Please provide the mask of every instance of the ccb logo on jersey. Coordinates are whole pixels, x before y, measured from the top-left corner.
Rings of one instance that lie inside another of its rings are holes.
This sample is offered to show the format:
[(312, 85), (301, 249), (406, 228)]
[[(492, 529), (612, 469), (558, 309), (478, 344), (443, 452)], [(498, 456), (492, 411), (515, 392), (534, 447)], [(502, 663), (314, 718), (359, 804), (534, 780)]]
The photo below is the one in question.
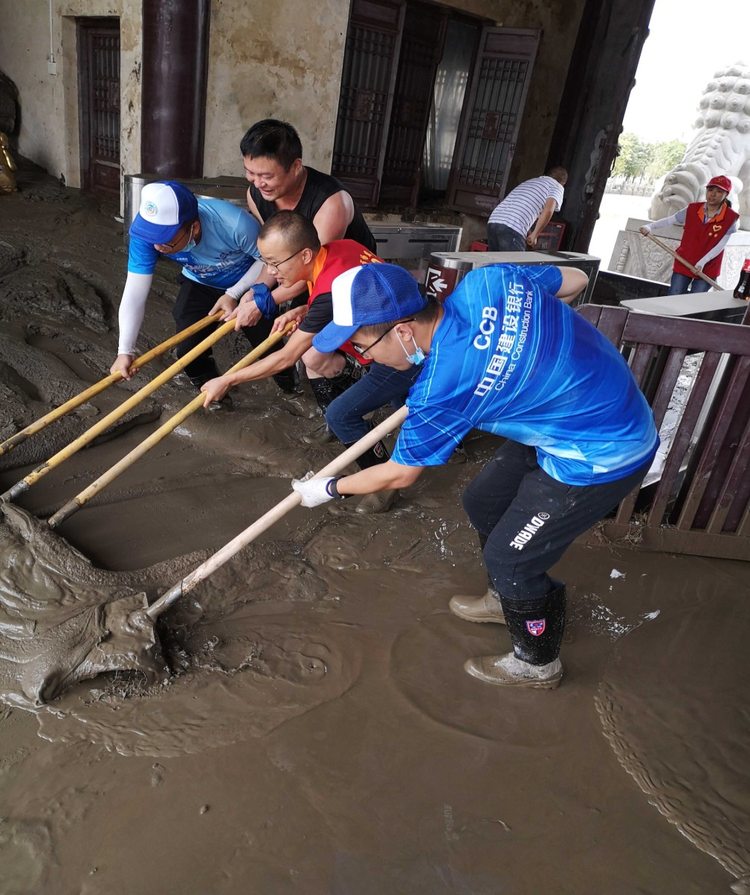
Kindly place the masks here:
[(546, 619), (539, 620), (535, 620), (527, 621), (526, 624), (527, 629), (530, 634), (537, 637), (543, 634), (546, 628)]

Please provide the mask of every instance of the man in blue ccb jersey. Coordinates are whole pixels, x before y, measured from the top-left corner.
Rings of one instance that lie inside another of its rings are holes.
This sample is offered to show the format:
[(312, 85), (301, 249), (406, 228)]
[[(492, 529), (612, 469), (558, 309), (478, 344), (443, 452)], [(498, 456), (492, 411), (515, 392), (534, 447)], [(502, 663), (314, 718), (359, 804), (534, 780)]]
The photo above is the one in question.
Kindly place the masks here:
[[(160, 256), (169, 257), (181, 266), (181, 284), (173, 311), (177, 332), (182, 331), (208, 315), (223, 311), (229, 314), (262, 274), (263, 268), (256, 241), (260, 225), (247, 211), (222, 200), (198, 198), (183, 184), (173, 181), (158, 181), (144, 186), (138, 213), (130, 228), (128, 274), (119, 309), (119, 348), (110, 372), (120, 372), (126, 380), (132, 378), (136, 347), (157, 260)], [(197, 389), (220, 374), (210, 348), (187, 365), (185, 372)], [(255, 325), (242, 328), (252, 346), (260, 345), (270, 334), (278, 309), (269, 294), (260, 319)], [(205, 339), (212, 328), (207, 328), (183, 340), (174, 351), (180, 358)], [(283, 392), (297, 392), (295, 369), (291, 368), (276, 373), (275, 380)], [(230, 405), (230, 399), (226, 398), (211, 409)], [(283, 346), (279, 341), (269, 351), (280, 350)]]
[(547, 574), (574, 539), (607, 514), (643, 480), (660, 443), (651, 411), (617, 348), (565, 303), (586, 288), (587, 276), (577, 269), (545, 266), (490, 265), (469, 273), (442, 306), (423, 299), (413, 278), (401, 268), (384, 264), (356, 268), (341, 275), (333, 283), (333, 321), (312, 342), (319, 351), (332, 351), (349, 339), (360, 354), (401, 370), (418, 363), (423, 368), (407, 398), (409, 411), (390, 461), (348, 476), (293, 482), (305, 506), (315, 506), (329, 500), (413, 484), (426, 466), (442, 465), (473, 427), (508, 439), (463, 493), (463, 505), (479, 536), (491, 586), (482, 598), (453, 596), (449, 608), (463, 620), (506, 624), (513, 648), (511, 654), (471, 658), (464, 667), (472, 675), (491, 684), (555, 688), (563, 677), (559, 654), (566, 614), (566, 585)]

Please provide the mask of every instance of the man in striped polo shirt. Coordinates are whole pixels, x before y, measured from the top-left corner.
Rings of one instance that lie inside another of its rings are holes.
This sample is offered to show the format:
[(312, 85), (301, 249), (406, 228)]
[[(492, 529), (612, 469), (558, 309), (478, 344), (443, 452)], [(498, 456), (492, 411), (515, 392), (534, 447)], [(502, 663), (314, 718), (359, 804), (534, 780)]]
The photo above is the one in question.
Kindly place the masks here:
[(567, 171), (561, 167), (553, 167), (545, 175), (525, 181), (510, 192), (495, 208), (490, 216), (487, 227), (487, 239), (489, 251), (525, 251), (527, 247), (534, 249), (539, 235), (551, 218), (554, 212), (561, 210), (564, 194), (564, 186), (567, 181)]

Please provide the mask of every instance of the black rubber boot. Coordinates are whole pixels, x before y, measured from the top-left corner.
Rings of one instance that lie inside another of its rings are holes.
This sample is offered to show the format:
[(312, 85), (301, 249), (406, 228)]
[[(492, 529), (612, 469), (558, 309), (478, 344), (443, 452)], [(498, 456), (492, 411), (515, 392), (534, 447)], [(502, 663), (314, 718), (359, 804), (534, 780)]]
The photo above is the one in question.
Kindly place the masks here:
[(341, 372), (326, 381), (331, 382), (334, 398), (339, 396), (361, 378), (366, 369), (361, 365), (350, 355), (344, 355), (345, 363)]
[(346, 354), (344, 367), (336, 376), (328, 378), (315, 378), (309, 380), (316, 400), (324, 416), (331, 402), (340, 395), (362, 376), (362, 367), (350, 356)]
[(325, 415), (330, 403), (362, 376), (362, 368), (350, 355), (345, 355), (345, 365), (341, 372), (334, 377), (328, 378), (317, 378), (309, 380), (315, 398), (324, 418), (324, 423), (311, 434), (303, 436), (303, 442), (310, 444), (324, 444), (332, 442), (335, 437), (325, 421)]
[(279, 373), (273, 375), (273, 379), (282, 392), (291, 395), (298, 395), (302, 393), (300, 386), (300, 380), (296, 365), (292, 365)]
[(222, 375), (219, 370), (213, 357), (212, 356), (206, 357), (205, 355), (198, 358), (201, 362), (197, 372), (193, 372), (191, 369), (195, 363), (188, 365), (185, 371), (192, 385), (199, 390), (207, 382)]
[(509, 600), (501, 595), (501, 603), (516, 657), (522, 661), (534, 666), (542, 666), (553, 662), (558, 658), (564, 630), (566, 613), (566, 590), (564, 584), (560, 584), (543, 599), (521, 601)]
[[(389, 458), (389, 454), (388, 450), (383, 442), (379, 441), (373, 447), (369, 449), (356, 460), (356, 462), (360, 469), (366, 469), (386, 462)], [(352, 444), (348, 444), (343, 446), (347, 448)]]
[(323, 422), (311, 433), (302, 436), (302, 440), (308, 444), (321, 445), (331, 442), (336, 438), (325, 421), (325, 414), (329, 405), (339, 394), (336, 389), (335, 379), (316, 378), (309, 380), (312, 391), (323, 416)]
[(564, 674), (559, 655), (565, 621), (566, 602), (564, 585), (555, 581), (558, 586), (542, 600), (510, 601), (501, 596), (501, 603), (514, 651), (505, 655), (480, 656), (467, 661), (463, 667), (472, 676), (493, 685), (542, 689), (553, 689), (558, 686)]
[(337, 390), (336, 383), (336, 378), (314, 378), (309, 380), (313, 395), (324, 417), (328, 407), (332, 402), (341, 392)]

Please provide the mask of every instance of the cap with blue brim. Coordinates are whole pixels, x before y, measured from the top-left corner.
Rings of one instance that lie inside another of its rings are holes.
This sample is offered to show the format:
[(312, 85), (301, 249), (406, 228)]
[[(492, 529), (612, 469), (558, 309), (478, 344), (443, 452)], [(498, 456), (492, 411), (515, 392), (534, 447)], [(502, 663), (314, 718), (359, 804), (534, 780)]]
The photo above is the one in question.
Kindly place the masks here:
[(313, 346), (322, 353), (329, 353), (337, 349), (351, 338), (363, 326), (394, 322), (421, 311), (428, 302), (422, 295), (416, 281), (408, 271), (395, 265), (376, 262), (350, 269), (335, 278), (332, 286), (333, 321), (313, 337)]
[(198, 205), (197, 200), (191, 191), (180, 182), (163, 181), (148, 184), (142, 188), (139, 211), (129, 229), (129, 234), (153, 245), (168, 244), (184, 224), (195, 219), (198, 215)]

